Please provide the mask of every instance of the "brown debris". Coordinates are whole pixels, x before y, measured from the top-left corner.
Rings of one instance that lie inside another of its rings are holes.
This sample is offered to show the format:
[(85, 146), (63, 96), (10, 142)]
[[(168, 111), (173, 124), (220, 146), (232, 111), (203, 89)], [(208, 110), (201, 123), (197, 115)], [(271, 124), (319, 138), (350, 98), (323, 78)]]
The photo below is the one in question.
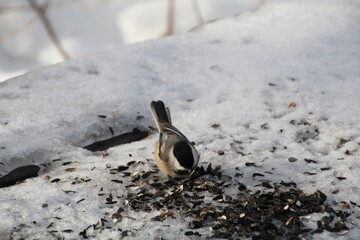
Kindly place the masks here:
[[(230, 176), (223, 174), (220, 165), (213, 168), (210, 163), (205, 169), (202, 165), (187, 179), (176, 179), (170, 178), (165, 182), (156, 176), (155, 171), (138, 171), (133, 168), (136, 164), (132, 162), (127, 165), (129, 172), (122, 176), (124, 181), (128, 180), (131, 184), (127, 185), (125, 194), (118, 200), (124, 202), (127, 213), (132, 211), (150, 213), (154, 211), (160, 211), (159, 215), (153, 217), (151, 221), (167, 221), (167, 218), (192, 219), (187, 223), (189, 230), (184, 230), (184, 236), (201, 236), (195, 229), (212, 229), (212, 238), (235, 238), (270, 239), (294, 239), (309, 238), (313, 235), (325, 231), (336, 232), (340, 234), (346, 234), (349, 230), (346, 224), (346, 218), (351, 214), (347, 211), (335, 210), (326, 202), (327, 196), (319, 190), (311, 194), (305, 193), (297, 188), (297, 184), (293, 182), (286, 182), (274, 183), (268, 180), (264, 180), (253, 190)], [(321, 213), (324, 217), (317, 222), (317, 229), (307, 228), (304, 223), (312, 213)], [(123, 209), (112, 215), (112, 222), (120, 222), (123, 217)], [(107, 204), (117, 203), (110, 193), (104, 196)], [(352, 206), (346, 202), (342, 202), (342, 207), (347, 209)], [(265, 177), (265, 175), (258, 173), (253, 173), (253, 177)], [(117, 174), (125, 174), (117, 169)]]

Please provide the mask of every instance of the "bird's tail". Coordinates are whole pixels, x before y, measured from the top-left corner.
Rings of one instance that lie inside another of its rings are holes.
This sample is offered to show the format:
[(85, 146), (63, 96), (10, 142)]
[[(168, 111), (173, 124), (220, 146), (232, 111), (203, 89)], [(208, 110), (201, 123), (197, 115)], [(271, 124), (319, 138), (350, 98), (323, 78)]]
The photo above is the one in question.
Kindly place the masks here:
[(167, 123), (171, 124), (171, 117), (169, 108), (165, 107), (165, 104), (160, 100), (158, 101), (152, 101), (150, 105), (150, 109), (155, 122), (160, 133), (162, 130), (161, 123)]

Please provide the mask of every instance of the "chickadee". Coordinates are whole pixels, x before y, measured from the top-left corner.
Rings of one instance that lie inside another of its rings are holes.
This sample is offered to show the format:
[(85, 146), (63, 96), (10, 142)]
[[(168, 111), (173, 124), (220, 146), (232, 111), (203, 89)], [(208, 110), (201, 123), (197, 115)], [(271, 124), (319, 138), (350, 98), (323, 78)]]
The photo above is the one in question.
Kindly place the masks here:
[(150, 107), (151, 112), (160, 134), (159, 140), (156, 144), (155, 149), (155, 160), (158, 167), (161, 171), (173, 177), (187, 177), (197, 165), (199, 160), (199, 155), (194, 147), (186, 137), (176, 128), (172, 125), (171, 121), (170, 110), (166, 107), (162, 101), (152, 101)]

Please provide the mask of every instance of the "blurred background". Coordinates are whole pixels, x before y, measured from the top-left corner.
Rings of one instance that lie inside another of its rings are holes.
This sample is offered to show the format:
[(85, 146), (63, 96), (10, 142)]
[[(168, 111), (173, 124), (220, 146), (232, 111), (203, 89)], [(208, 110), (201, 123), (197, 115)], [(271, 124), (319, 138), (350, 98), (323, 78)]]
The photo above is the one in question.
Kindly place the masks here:
[(150, 39), (185, 33), (197, 26), (209, 21), (255, 9), (265, 1), (257, 0), (0, 0), (0, 82), (43, 66), (108, 50), (120, 45), (129, 44)]

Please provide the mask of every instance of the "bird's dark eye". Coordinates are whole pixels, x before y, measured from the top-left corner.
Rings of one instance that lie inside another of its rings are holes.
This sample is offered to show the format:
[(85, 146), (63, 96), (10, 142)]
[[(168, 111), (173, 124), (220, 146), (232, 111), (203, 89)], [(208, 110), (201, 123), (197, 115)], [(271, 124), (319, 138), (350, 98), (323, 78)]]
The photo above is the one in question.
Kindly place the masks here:
[(194, 159), (193, 152), (188, 142), (183, 141), (179, 141), (174, 145), (173, 152), (174, 155), (177, 159), (181, 166), (188, 169), (192, 169), (195, 160)]

